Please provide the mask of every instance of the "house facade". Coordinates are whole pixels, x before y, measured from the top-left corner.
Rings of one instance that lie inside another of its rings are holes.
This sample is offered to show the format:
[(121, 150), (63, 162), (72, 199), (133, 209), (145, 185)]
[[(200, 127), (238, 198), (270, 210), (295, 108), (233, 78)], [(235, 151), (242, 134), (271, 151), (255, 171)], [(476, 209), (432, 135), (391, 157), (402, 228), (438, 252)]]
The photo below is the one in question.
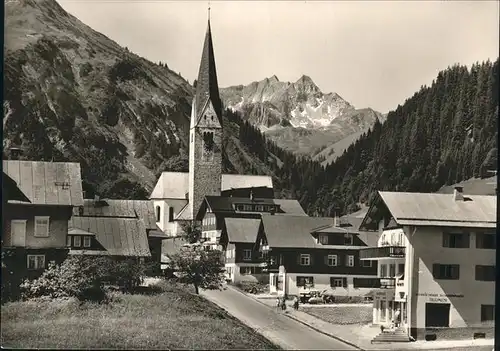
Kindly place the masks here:
[(370, 238), (360, 237), (359, 232), (351, 228), (341, 226), (332, 218), (319, 217), (262, 215), (261, 224), (256, 242), (256, 250), (262, 252), (265, 261), (262, 265), (269, 276), (270, 292), (279, 294), (296, 295), (303, 291), (311, 288), (321, 291), (328, 291), (335, 296), (363, 296), (370, 293), (378, 283), (376, 266), (369, 262), (361, 262), (359, 254), (360, 249), (367, 246), (367, 241), (374, 240)]
[(389, 278), (393, 283), (385, 289), (379, 289), (380, 298), (374, 300), (373, 313), (374, 323), (385, 324), (391, 320), (395, 309), (401, 309), (402, 324), (409, 335), (416, 339), (425, 339), (427, 334), (433, 334), (440, 338), (471, 338), (476, 331), (493, 336), (495, 301), (496, 196), (486, 196), (464, 195), (461, 188), (457, 188), (453, 194), (432, 194), (379, 192), (378, 197), (368, 212), (362, 224), (362, 228), (383, 232), (378, 248), (362, 250), (361, 260), (378, 260), (380, 278)]
[(16, 182), (19, 188), (29, 201), (9, 200), (3, 204), (3, 219), (2, 250), (12, 250), (16, 253), (10, 257), (14, 262), (10, 265), (15, 268), (17, 275), (28, 278), (35, 278), (39, 276), (52, 260), (57, 264), (61, 262), (67, 257), (68, 251), (67, 245), (68, 221), (72, 214), (73, 207), (83, 205), (80, 167), (79, 163), (48, 162), (9, 160), (3, 162), (3, 170), (10, 178)]
[(227, 277), (229, 281), (236, 283), (242, 281), (258, 281), (267, 280), (267, 274), (262, 271), (263, 258), (261, 253), (255, 249), (255, 243), (260, 225), (262, 215), (273, 213), (277, 216), (307, 216), (297, 200), (265, 198), (257, 198), (253, 196), (253, 190), (248, 188), (246, 192), (241, 188), (237, 190), (239, 195), (249, 195), (245, 197), (232, 196), (232, 192), (225, 194), (227, 196), (207, 196), (201, 206), (196, 218), (201, 224), (203, 245), (208, 249), (218, 249), (223, 252)]

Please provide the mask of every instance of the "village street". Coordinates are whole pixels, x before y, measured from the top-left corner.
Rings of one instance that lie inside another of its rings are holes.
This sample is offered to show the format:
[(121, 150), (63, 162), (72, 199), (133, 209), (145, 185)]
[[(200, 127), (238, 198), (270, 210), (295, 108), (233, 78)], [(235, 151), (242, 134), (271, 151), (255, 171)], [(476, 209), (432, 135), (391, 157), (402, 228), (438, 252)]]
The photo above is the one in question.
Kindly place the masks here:
[(331, 350), (355, 350), (355, 348), (316, 331), (298, 322), (278, 313), (274, 310), (237, 291), (230, 287), (221, 291), (203, 291), (199, 294), (227, 310), (230, 314), (239, 319), (249, 326), (263, 334), (267, 338), (284, 349), (291, 349), (295, 350), (302, 349)]

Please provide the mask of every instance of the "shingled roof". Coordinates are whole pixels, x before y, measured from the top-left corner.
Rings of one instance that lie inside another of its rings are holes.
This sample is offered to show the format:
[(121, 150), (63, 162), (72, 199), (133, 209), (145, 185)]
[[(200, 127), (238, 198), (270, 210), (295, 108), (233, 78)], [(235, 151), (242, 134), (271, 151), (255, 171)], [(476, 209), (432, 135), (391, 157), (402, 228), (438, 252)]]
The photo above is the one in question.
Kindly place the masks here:
[[(187, 195), (189, 191), (189, 172), (162, 172), (150, 196), (150, 199), (178, 199), (187, 200)], [(270, 176), (248, 175), (222, 174), (221, 187), (221, 191), (225, 191), (235, 189), (256, 187), (264, 187), (273, 188), (272, 178)]]
[[(81, 172), (79, 163), (59, 162), (25, 161), (17, 160), (3, 160), (3, 172), (15, 181), (21, 190), (34, 205), (56, 205), (79, 206), (83, 204), (83, 198)], [(11, 200), (9, 202), (22, 204), (26, 202)]]
[(233, 243), (255, 243), (260, 225), (261, 221), (260, 219), (246, 218), (225, 218), (225, 228), (228, 238), (228, 242)]
[(78, 229), (95, 234), (97, 240), (104, 248), (108, 255), (117, 256), (147, 257), (151, 256), (149, 248), (148, 240), (145, 226), (142, 220), (130, 218), (102, 217), (81, 217), (73, 216), (69, 222), (69, 230)]
[(496, 208), (497, 196), (464, 195), (465, 200), (455, 200), (453, 194), (420, 193), (398, 192), (392, 192), (378, 191), (378, 198), (370, 208), (362, 223), (361, 228), (369, 226), (373, 216), (382, 202), (393, 217), (397, 224), (402, 225), (425, 226), (454, 226), (474, 228), (496, 228), (497, 214)]
[(219, 93), (213, 44), (211, 31), (210, 20), (208, 22), (198, 76), (194, 103), (195, 113), (193, 114), (196, 119), (195, 123), (198, 121), (208, 100), (211, 101), (221, 126), (222, 124), (222, 105)]
[(127, 200), (103, 199), (98, 201), (91, 199), (85, 199), (83, 206), (83, 213), (81, 213), (79, 208), (73, 208), (73, 216), (105, 217), (126, 218), (138, 218), (144, 221), (147, 230), (157, 230), (156, 220), (153, 203), (151, 200)]

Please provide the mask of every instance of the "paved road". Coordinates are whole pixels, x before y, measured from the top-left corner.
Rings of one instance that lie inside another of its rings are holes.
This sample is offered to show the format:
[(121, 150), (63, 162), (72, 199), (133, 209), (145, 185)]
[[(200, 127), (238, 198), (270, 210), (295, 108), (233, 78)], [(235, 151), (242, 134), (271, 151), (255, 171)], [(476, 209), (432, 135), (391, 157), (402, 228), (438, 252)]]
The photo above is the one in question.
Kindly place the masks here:
[(288, 350), (302, 350), (306, 349), (323, 350), (355, 350), (355, 348), (330, 337), (320, 333), (302, 324), (283, 315), (251, 298), (231, 288), (220, 291), (201, 291), (201, 295), (222, 307), (229, 313), (257, 331), (273, 342)]

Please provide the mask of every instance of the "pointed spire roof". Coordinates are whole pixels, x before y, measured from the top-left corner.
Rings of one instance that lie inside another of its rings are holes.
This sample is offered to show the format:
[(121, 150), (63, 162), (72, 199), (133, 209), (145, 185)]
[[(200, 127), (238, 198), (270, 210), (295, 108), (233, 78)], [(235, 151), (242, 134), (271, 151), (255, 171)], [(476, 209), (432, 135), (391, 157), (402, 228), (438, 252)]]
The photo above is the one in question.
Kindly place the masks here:
[(215, 61), (211, 31), (210, 20), (209, 18), (203, 49), (197, 82), (195, 100), (195, 112), (196, 122), (198, 121), (202, 114), (209, 98), (212, 103), (220, 123), (222, 124), (222, 105), (219, 93)]

